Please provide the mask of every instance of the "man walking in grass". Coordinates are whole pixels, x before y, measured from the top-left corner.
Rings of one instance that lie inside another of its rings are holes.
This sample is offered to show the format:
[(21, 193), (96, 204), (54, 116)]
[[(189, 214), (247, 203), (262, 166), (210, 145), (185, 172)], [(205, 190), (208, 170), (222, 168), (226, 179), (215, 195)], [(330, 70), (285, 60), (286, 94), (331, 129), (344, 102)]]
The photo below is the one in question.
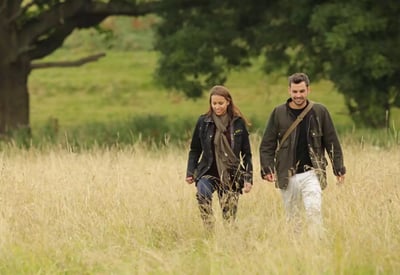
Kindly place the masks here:
[(301, 213), (300, 209), (304, 207), (309, 226), (310, 232), (321, 233), (322, 223), (321, 205), (322, 201), (322, 190), (327, 186), (326, 175), (326, 167), (328, 163), (325, 157), (325, 150), (331, 161), (333, 168), (333, 172), (339, 183), (343, 183), (346, 170), (344, 165), (342, 149), (331, 117), (326, 107), (321, 104), (312, 102), (307, 99), (311, 91), (309, 77), (303, 73), (295, 73), (289, 77), (289, 98), (286, 103), (275, 107), (270, 116), (260, 146), (261, 175), (264, 180), (275, 183), (276, 187), (280, 189), (288, 220), (292, 222), (297, 232), (301, 227)]

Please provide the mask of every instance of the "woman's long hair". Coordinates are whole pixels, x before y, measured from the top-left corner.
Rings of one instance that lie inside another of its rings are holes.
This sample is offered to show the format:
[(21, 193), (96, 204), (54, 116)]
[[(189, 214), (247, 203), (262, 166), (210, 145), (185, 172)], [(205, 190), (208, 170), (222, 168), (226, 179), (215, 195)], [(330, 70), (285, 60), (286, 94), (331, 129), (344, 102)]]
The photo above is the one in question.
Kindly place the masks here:
[(212, 115), (213, 111), (211, 103), (211, 97), (214, 95), (222, 96), (223, 97), (230, 103), (227, 107), (227, 111), (228, 115), (232, 118), (235, 116), (240, 117), (244, 120), (247, 126), (251, 126), (251, 124), (244, 116), (240, 110), (234, 103), (231, 95), (229, 91), (225, 86), (220, 85), (216, 85), (211, 88), (210, 92), (209, 101), (209, 109), (206, 114), (208, 115)]

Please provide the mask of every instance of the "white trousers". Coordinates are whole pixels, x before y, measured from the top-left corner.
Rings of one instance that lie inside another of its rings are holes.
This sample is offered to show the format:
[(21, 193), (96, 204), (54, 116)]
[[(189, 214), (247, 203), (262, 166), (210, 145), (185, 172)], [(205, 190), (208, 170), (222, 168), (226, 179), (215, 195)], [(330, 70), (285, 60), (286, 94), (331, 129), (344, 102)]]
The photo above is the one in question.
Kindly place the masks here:
[(322, 215), (321, 211), (322, 201), (322, 190), (318, 179), (314, 171), (310, 170), (303, 173), (296, 174), (289, 179), (289, 183), (287, 189), (281, 191), (284, 205), (288, 221), (292, 223), (296, 232), (301, 231), (302, 223), (302, 210), (305, 210), (306, 217), (308, 224), (309, 233), (322, 233)]

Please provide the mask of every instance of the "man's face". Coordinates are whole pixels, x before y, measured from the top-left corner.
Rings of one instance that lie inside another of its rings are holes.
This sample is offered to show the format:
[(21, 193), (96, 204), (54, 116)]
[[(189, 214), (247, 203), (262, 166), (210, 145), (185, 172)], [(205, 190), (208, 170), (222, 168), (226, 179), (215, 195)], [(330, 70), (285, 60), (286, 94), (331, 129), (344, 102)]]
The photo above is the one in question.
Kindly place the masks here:
[(307, 102), (306, 102), (308, 95), (310, 91), (310, 88), (306, 86), (306, 84), (304, 81), (297, 84), (292, 82), (289, 88), (289, 94), (292, 100), (292, 107), (297, 108), (301, 108), (305, 107)]

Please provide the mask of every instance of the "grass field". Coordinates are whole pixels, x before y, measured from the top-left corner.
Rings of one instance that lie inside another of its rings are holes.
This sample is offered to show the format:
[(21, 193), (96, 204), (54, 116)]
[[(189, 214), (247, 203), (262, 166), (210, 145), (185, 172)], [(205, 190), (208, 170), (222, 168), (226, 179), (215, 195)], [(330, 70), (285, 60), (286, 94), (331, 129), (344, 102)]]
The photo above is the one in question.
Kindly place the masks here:
[[(156, 64), (156, 52), (139, 51), (137, 52), (107, 52), (107, 56), (97, 62), (76, 68), (59, 68), (33, 71), (29, 84), (32, 102), (31, 113), (33, 126), (43, 123), (50, 117), (56, 117), (60, 119), (61, 124), (67, 126), (95, 120), (104, 121), (140, 114), (159, 114), (177, 117), (195, 116), (206, 111), (208, 107), (207, 93), (197, 101), (188, 99), (178, 92), (168, 91), (157, 86), (152, 77)], [(239, 72), (233, 72), (226, 85), (230, 88), (236, 102), (247, 116), (262, 120), (266, 119), (272, 107), (285, 101), (288, 96), (287, 92), (286, 77), (278, 80), (267, 78), (258, 67), (253, 67)], [(337, 93), (328, 82), (316, 83), (313, 87), (312, 99), (316, 101), (326, 101), (326, 105), (332, 110), (339, 125), (345, 126), (351, 123), (347, 116), (342, 96)], [(58, 60), (71, 53), (61, 51), (51, 58)]]
[[(394, 110), (391, 133), (376, 132), (369, 136), (369, 131), (355, 128), (348, 115), (342, 97), (327, 80), (312, 84), (311, 99), (325, 104), (331, 112), (340, 133), (348, 172), (344, 186), (337, 186), (329, 166), (328, 188), (324, 191), (323, 206), (326, 237), (316, 243), (306, 235), (294, 237), (286, 226), (279, 190), (260, 179), (258, 148), (261, 129), (253, 128), (251, 133), (254, 169), (254, 186), (251, 192), (240, 197), (237, 227), (229, 229), (222, 224), (221, 214), (216, 197), (214, 207), (217, 223), (214, 238), (204, 234), (195, 198), (195, 187), (184, 183), (188, 145), (187, 140), (176, 144), (168, 141), (161, 147), (142, 142), (134, 142), (121, 146), (117, 143), (112, 146), (94, 146), (77, 150), (66, 135), (64, 143), (45, 144), (39, 148), (33, 146), (28, 149), (6, 144), (0, 148), (0, 274), (336, 274), (400, 274), (400, 207), (398, 169), (400, 163), (399, 144), (400, 110)], [(149, 122), (165, 117), (171, 120), (188, 120), (191, 128), (197, 116), (208, 109), (207, 95), (196, 101), (184, 98), (181, 94), (160, 88), (151, 77), (158, 57), (156, 53), (140, 47), (131, 51), (106, 51), (107, 56), (97, 62), (74, 68), (38, 70), (32, 72), (29, 82), (33, 134), (43, 127), (59, 128), (60, 133), (96, 127), (85, 139), (95, 139), (110, 129), (129, 128), (132, 118), (151, 115)], [(287, 97), (286, 76), (277, 79), (263, 74), (256, 65), (247, 70), (232, 73), (226, 84), (233, 94), (235, 102), (257, 127), (262, 127), (274, 106), (285, 101)], [(104, 50), (99, 40), (94, 42), (86, 50), (64, 47), (46, 60), (73, 60)], [(88, 35), (78, 36), (69, 45), (86, 41)], [(100, 127), (104, 125), (118, 125), (114, 128)]]
[[(205, 112), (208, 108), (208, 97), (206, 92), (202, 98), (195, 100), (186, 98), (180, 93), (176, 91), (168, 91), (157, 85), (153, 77), (157, 56), (156, 52), (139, 50), (130, 52), (108, 51), (105, 57), (96, 62), (75, 68), (57, 68), (33, 71), (29, 80), (29, 86), (31, 102), (31, 124), (34, 132), (55, 120), (60, 133), (69, 132), (78, 129), (98, 128), (98, 125), (114, 125), (114, 128), (92, 132), (86, 135), (83, 139), (95, 139), (99, 131), (107, 132), (121, 132), (131, 127), (130, 121), (141, 116), (146, 123), (150, 123), (158, 118), (163, 118), (167, 121), (179, 121), (186, 120), (187, 129), (189, 133), (198, 115)], [(279, 78), (267, 76), (256, 65), (240, 72), (232, 72), (226, 85), (231, 91), (235, 102), (253, 124), (252, 132), (261, 132), (273, 107), (285, 101), (288, 97), (286, 75)], [(312, 83), (310, 99), (325, 104), (330, 111), (338, 130), (341, 134), (348, 133), (357, 140), (368, 137), (370, 131), (355, 128), (344, 104), (343, 96), (336, 91), (328, 80), (315, 83)], [(61, 49), (48, 59), (51, 60), (68, 60), (80, 58), (89, 53), (83, 51), (76, 55), (72, 50)], [(400, 117), (400, 111), (394, 109), (391, 124), (395, 142), (399, 143), (398, 137)], [(92, 123), (98, 123), (94, 126), (88, 127)], [(146, 116), (153, 116), (148, 120)], [(382, 131), (381, 136), (386, 134)]]
[(278, 190), (260, 179), (257, 153), (258, 137), (252, 136), (255, 170), (253, 191), (240, 197), (236, 228), (227, 228), (223, 226), (216, 196), (213, 203), (217, 222), (213, 239), (204, 234), (195, 199), (195, 187), (184, 182), (187, 149), (170, 146), (157, 150), (146, 150), (139, 143), (125, 148), (96, 149), (78, 154), (66, 149), (22, 150), (13, 147), (1, 152), (0, 203), (0, 274), (6, 274), (370, 274), (398, 274), (400, 270), (400, 206), (398, 176), (400, 157), (396, 148), (386, 150), (370, 146), (344, 145), (345, 159), (348, 170), (345, 185), (336, 186), (329, 166), (328, 188), (324, 192), (323, 204), (326, 238), (316, 243), (306, 236), (293, 237), (285, 225), (282, 203)]

